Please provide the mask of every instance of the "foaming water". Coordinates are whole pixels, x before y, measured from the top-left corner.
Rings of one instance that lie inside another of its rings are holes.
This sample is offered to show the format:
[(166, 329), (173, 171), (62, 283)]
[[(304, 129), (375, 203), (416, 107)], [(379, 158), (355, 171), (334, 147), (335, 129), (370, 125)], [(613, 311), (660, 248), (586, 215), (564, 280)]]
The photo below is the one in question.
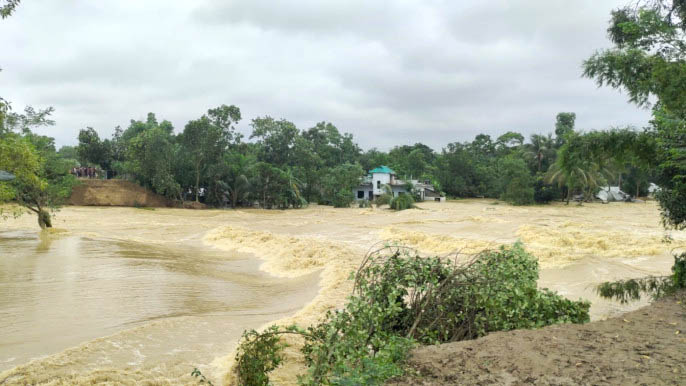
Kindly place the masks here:
[[(195, 365), (218, 377), (223, 369), (211, 365), (214, 359), (228, 353), (244, 329), (254, 328), (295, 311), (314, 297), (318, 288), (316, 274), (296, 279), (275, 278), (259, 271), (257, 261), (253, 258), (211, 249), (169, 243), (154, 247), (138, 243), (27, 232), (2, 232), (0, 238), (0, 370), (14, 369), (1, 374), (0, 381), (23, 383), (41, 382), (53, 377), (62, 377), (65, 382), (74, 375), (111, 369), (116, 372), (151, 372), (141, 378), (151, 380), (158, 373), (170, 378), (187, 376)], [(113, 382), (122, 381), (119, 374), (108, 378)]]

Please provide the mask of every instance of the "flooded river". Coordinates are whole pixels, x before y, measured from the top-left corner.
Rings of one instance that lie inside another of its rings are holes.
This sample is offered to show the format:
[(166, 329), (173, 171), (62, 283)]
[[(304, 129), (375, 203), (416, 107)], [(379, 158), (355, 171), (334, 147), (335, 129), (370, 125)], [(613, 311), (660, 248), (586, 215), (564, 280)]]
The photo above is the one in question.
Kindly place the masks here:
[[(131, 369), (149, 372), (150, 376), (181, 377), (189, 374), (196, 365), (210, 374), (222, 371), (211, 364), (217, 357), (228, 354), (244, 329), (254, 328), (297, 310), (314, 297), (317, 290), (317, 277), (312, 275), (295, 279), (278, 279), (258, 271), (257, 259), (216, 250), (172, 243), (154, 246), (137, 243), (72, 236), (60, 237), (34, 231), (0, 232), (0, 370), (6, 370), (34, 359), (51, 371), (63, 374), (74, 372), (85, 373), (110, 367), (118, 369), (108, 376), (116, 381), (116, 372)], [(27, 378), (36, 380), (38, 373)]]
[[(635, 204), (625, 203), (515, 207), (490, 200), (462, 200), (453, 202), (418, 204), (419, 208), (398, 212), (376, 208), (338, 209), (314, 205), (300, 210), (207, 210), (65, 207), (54, 217), (55, 232), (39, 232), (33, 215), (0, 222), (0, 384), (190, 384), (190, 373), (196, 366), (216, 384), (233, 384), (230, 375), (232, 352), (242, 331), (275, 323), (308, 326), (319, 321), (326, 311), (343, 305), (352, 288), (349, 274), (356, 269), (370, 247), (399, 242), (428, 255), (443, 255), (458, 251), (469, 253), (521, 241), (527, 251), (539, 259), (540, 284), (574, 300), (581, 298), (592, 301), (591, 318), (598, 321), (639, 307), (647, 302), (624, 305), (596, 297), (595, 286), (603, 281), (667, 274), (673, 262), (670, 250), (686, 246), (686, 231), (664, 231), (656, 203)], [(292, 384), (303, 368), (296, 354), (297, 341), (285, 352), (286, 362), (270, 376), (274, 384)], [(674, 241), (665, 245), (665, 236)]]

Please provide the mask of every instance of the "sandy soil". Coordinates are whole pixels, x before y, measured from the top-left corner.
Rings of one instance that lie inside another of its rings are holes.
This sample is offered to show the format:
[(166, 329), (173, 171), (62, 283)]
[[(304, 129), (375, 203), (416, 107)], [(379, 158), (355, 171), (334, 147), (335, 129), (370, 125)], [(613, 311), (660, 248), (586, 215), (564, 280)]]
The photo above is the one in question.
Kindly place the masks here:
[(171, 206), (171, 202), (164, 197), (156, 194), (132, 182), (118, 179), (107, 180), (95, 179), (80, 179), (78, 185), (74, 186), (69, 201), (70, 205), (91, 206), (131, 206), (154, 207), (164, 207)]
[[(537, 207), (515, 207), (489, 200), (462, 200), (445, 203), (420, 203), (419, 208), (398, 212), (382, 209), (338, 209), (313, 205), (305, 209), (284, 211), (251, 209), (195, 211), (165, 208), (153, 210), (106, 207), (67, 207), (57, 214), (54, 223), (61, 233), (142, 242), (150, 244), (202, 240), (206, 245), (235, 253), (248, 253), (262, 260), (261, 269), (276, 276), (292, 277), (315, 272), (320, 272), (320, 292), (311, 303), (291, 317), (276, 322), (281, 324), (296, 323), (305, 326), (317, 322), (327, 310), (342, 306), (352, 287), (347, 278), (370, 248), (381, 243), (402, 243), (416, 248), (425, 254), (443, 254), (457, 251), (472, 252), (520, 240), (531, 253), (538, 257), (542, 268), (540, 286), (553, 289), (572, 299), (584, 298), (592, 301), (591, 317), (598, 320), (636, 309), (647, 302), (623, 306), (598, 299), (593, 289), (598, 282), (615, 279), (667, 273), (673, 262), (669, 249), (686, 244), (686, 232), (671, 232), (672, 246), (661, 242), (666, 233), (660, 225), (658, 206), (653, 202), (642, 204), (611, 203), (607, 205), (589, 204), (582, 206), (557, 204)], [(288, 350), (286, 365), (276, 370), (272, 377), (275, 384), (295, 384), (295, 376), (303, 369), (296, 344)], [(0, 221), (0, 229), (36, 229), (35, 217), (25, 216), (16, 220)], [(233, 353), (217, 353), (217, 366), (225, 371), (230, 369)], [(228, 374), (221, 384), (232, 384)]]
[(682, 385), (686, 383), (686, 291), (675, 297), (664, 299), (649, 306), (617, 317), (582, 325), (556, 325), (537, 330), (524, 330), (494, 333), (477, 340), (422, 347), (414, 350), (409, 361), (411, 369), (416, 375), (388, 382), (393, 385), (452, 385), (456, 384), (475, 385), (501, 384), (506, 385), (598, 385), (602, 384), (623, 385), (652, 385), (661, 384)]

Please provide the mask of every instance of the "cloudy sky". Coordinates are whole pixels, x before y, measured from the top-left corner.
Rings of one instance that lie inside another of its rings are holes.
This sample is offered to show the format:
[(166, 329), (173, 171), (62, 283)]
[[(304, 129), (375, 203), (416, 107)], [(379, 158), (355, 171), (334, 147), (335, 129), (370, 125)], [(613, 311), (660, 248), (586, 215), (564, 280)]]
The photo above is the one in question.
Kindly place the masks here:
[(172, 122), (179, 132), (186, 122), (221, 104), (236, 104), (244, 114), (238, 128), (249, 137), (251, 119), (262, 115), (288, 119), (304, 130), (321, 121), (332, 121), (341, 131), (352, 132), (363, 149), (424, 142), (438, 150), (448, 142), (469, 140), (481, 132), (496, 136), (511, 129), (527, 134), (552, 131), (557, 111), (577, 112), (577, 128), (594, 129), (628, 125), (645, 126), (650, 113), (627, 103), (626, 96), (610, 89), (598, 89), (592, 80), (581, 78), (581, 62), (599, 48), (610, 46), (605, 33), (610, 11), (628, 0), (446, 0), (386, 1), (376, 0), (306, 1), (114, 0), (24, 0), (13, 16), (0, 22), (0, 96), (13, 102), (15, 110), (27, 104), (37, 107), (55, 106), (56, 126), (38, 131), (55, 137), (58, 145), (75, 144), (78, 130), (90, 125), (107, 137), (118, 124), (126, 128), (130, 119), (143, 119), (149, 110)]

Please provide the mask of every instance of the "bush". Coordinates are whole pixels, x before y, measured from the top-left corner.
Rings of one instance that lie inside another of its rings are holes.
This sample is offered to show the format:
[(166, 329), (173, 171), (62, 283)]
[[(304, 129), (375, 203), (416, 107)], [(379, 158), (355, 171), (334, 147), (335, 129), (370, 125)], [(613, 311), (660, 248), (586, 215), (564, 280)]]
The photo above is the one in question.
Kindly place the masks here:
[(409, 209), (414, 207), (414, 201), (413, 197), (409, 194), (399, 194), (398, 196), (391, 199), (389, 206), (393, 209), (398, 211), (401, 210)]
[(393, 196), (389, 194), (383, 194), (376, 198), (375, 202), (377, 206), (388, 205), (389, 205), (393, 198)]
[(570, 301), (550, 291), (537, 289), (538, 261), (525, 252), (519, 243), (511, 247), (480, 253), (465, 263), (457, 263), (457, 258), (425, 258), (404, 247), (385, 247), (367, 256), (355, 276), (354, 291), (343, 310), (329, 311), (321, 323), (304, 330), (294, 326), (283, 328), (273, 326), (260, 334), (253, 331), (246, 333), (237, 353), (238, 375), (241, 384), (268, 385), (267, 374), (281, 362), (280, 350), (285, 346), (279, 342), (278, 334), (293, 333), (304, 336), (306, 343), (302, 350), (308, 369), (307, 374), (299, 378), (300, 385), (331, 384), (382, 384), (386, 379), (403, 374), (403, 363), (411, 347), (417, 343), (431, 344), (477, 338), (493, 331), (541, 327), (549, 324), (566, 322), (583, 323), (589, 320), (589, 303)]
[(369, 208), (371, 207), (371, 203), (369, 200), (365, 199), (358, 201), (358, 207), (361, 208)]
[(332, 203), (335, 208), (348, 208), (354, 200), (354, 198), (350, 190), (339, 190), (333, 195), (332, 199)]
[(534, 189), (530, 184), (530, 177), (522, 178), (516, 177), (511, 180), (506, 187), (505, 192), (501, 195), (501, 199), (513, 205), (530, 205), (534, 203)]
[(557, 185), (546, 184), (543, 176), (544, 175), (540, 174), (536, 176), (536, 180), (534, 184), (534, 202), (541, 204), (546, 204), (561, 197), (561, 191)]

